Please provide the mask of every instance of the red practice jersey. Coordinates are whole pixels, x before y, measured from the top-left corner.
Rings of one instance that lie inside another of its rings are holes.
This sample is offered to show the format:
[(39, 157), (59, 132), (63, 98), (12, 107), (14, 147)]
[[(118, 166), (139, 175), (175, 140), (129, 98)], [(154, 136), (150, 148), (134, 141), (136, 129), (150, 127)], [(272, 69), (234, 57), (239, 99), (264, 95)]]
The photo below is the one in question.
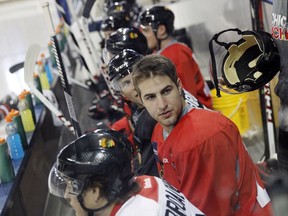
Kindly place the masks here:
[(226, 216), (230, 215), (239, 216), (271, 216), (271, 206), (270, 199), (259, 176), (255, 166), (246, 149), (236, 125), (229, 119), (215, 111), (200, 109), (192, 109), (182, 117), (164, 142), (163, 136), (163, 128), (159, 123), (155, 126), (152, 138), (152, 144), (158, 159), (159, 170), (165, 180), (174, 186), (179, 190), (196, 206), (208, 216)]
[(191, 49), (183, 43), (175, 42), (161, 50), (160, 49), (160, 54), (168, 58), (175, 64), (178, 76), (182, 83), (184, 89), (185, 89), (193, 95), (204, 105), (208, 108), (212, 108), (212, 99), (210, 94), (210, 90), (203, 77), (200, 70), (198, 65), (193, 56)]

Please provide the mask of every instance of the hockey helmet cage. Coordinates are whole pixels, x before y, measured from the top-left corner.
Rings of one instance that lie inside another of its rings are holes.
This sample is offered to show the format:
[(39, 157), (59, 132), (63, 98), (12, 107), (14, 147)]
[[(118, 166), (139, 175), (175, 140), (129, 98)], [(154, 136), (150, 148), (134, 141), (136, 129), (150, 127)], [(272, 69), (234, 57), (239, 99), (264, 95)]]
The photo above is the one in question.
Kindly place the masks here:
[(233, 29), (227, 29), (215, 34), (209, 42), (210, 60), (210, 74), (211, 80), (216, 88), (217, 96), (221, 97), (220, 90), (227, 93), (235, 94), (252, 91), (261, 88), (273, 78), (280, 69), (280, 57), (275, 43), (271, 35), (267, 32), (258, 30), (254, 31), (242, 31), (237, 28)]
[(120, 28), (116, 31), (112, 33), (108, 39), (106, 41), (106, 47), (107, 51), (114, 55), (118, 54), (118, 53), (124, 49), (132, 49), (139, 53), (140, 54), (145, 55), (148, 51), (147, 39), (146, 38), (138, 29), (134, 27), (129, 27), (131, 28)]
[(143, 26), (147, 26), (147, 25), (151, 26), (154, 32), (157, 31), (159, 25), (164, 25), (168, 34), (168, 35), (172, 35), (174, 31), (174, 21), (175, 17), (173, 12), (168, 8), (163, 6), (156, 6), (147, 9), (141, 13), (138, 19), (139, 24)]
[(50, 193), (60, 197), (64, 197), (65, 193), (69, 193), (78, 196), (96, 179), (100, 181), (105, 182), (106, 186), (105, 191), (108, 191), (107, 197), (109, 201), (113, 200), (117, 197), (128, 191), (130, 187), (132, 177), (134, 176), (131, 165), (133, 150), (131, 144), (125, 136), (116, 131), (105, 129), (99, 129), (83, 135), (63, 148), (57, 156), (57, 160), (50, 172), (48, 183)]
[(142, 55), (130, 49), (125, 49), (111, 59), (108, 66), (108, 74), (109, 80), (113, 88), (117, 91), (121, 91), (121, 88), (118, 82), (118, 80), (132, 73), (132, 71), (133, 65), (143, 57)]

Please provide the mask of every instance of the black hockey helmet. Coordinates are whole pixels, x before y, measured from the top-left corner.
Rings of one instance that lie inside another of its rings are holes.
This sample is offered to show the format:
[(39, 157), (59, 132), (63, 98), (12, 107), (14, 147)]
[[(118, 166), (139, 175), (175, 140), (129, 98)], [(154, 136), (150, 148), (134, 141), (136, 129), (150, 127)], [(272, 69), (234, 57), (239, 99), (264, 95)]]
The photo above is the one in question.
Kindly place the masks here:
[(124, 2), (131, 8), (136, 2), (136, 0), (105, 0), (104, 3), (104, 9), (105, 7), (107, 11), (109, 7), (112, 7), (110, 6), (116, 4), (114, 3)]
[(163, 6), (156, 6), (147, 9), (141, 13), (138, 19), (139, 24), (145, 26), (150, 25), (152, 28), (154, 32), (156, 32), (158, 28), (159, 25), (164, 25), (166, 28), (168, 35), (172, 35), (174, 30), (174, 21), (175, 17), (173, 12), (168, 8)]
[(120, 28), (125, 27), (130, 27), (131, 24), (129, 19), (126, 20), (125, 17), (117, 17), (109, 16), (109, 17), (103, 20), (101, 24), (101, 30), (104, 31), (115, 31)]
[(131, 49), (125, 49), (111, 59), (108, 65), (108, 74), (109, 80), (112, 86), (115, 90), (119, 91), (122, 89), (121, 88), (118, 83), (118, 80), (132, 73), (132, 69), (134, 64), (142, 58), (144, 56)]
[(106, 41), (106, 48), (108, 52), (114, 55), (118, 54), (118, 53), (124, 49), (132, 49), (139, 53), (140, 54), (145, 55), (148, 51), (147, 39), (146, 38), (137, 28), (131, 27), (129, 28), (120, 28), (116, 31), (112, 33), (108, 39)]
[[(83, 209), (88, 210), (81, 201), (83, 191), (95, 181), (99, 182), (105, 185), (105, 190), (108, 194), (103, 194), (108, 200), (109, 204), (118, 197), (129, 191), (131, 180), (134, 176), (131, 165), (132, 155), (132, 148), (131, 144), (125, 136), (116, 131), (105, 129), (99, 129), (83, 135), (63, 148), (57, 156), (57, 161), (50, 171), (48, 184), (50, 193), (63, 198), (66, 192), (77, 196), (77, 197)], [(92, 211), (97, 211), (97, 209), (93, 209)]]
[(261, 88), (273, 78), (280, 69), (280, 57), (275, 43), (271, 35), (264, 31), (242, 31), (236, 28), (234, 29), (230, 29), (224, 30), (213, 36), (209, 43), (209, 49), (211, 57), (210, 68), (210, 77), (217, 91), (217, 96), (221, 97), (220, 90), (227, 93), (240, 93), (252, 91)]
[(119, 1), (115, 2), (112, 2), (106, 5), (107, 9), (106, 7), (107, 13), (106, 11), (107, 16), (120, 17), (125, 17), (125, 19), (131, 19), (130, 14), (131, 9), (131, 5), (125, 1)]

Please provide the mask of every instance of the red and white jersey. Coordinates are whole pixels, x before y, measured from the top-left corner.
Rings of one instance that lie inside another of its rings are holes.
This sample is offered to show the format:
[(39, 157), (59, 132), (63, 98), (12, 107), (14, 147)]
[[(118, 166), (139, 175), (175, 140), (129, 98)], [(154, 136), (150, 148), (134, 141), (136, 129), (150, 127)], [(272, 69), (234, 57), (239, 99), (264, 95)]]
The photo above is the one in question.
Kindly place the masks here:
[(139, 184), (141, 188), (139, 192), (126, 201), (123, 205), (116, 205), (112, 211), (111, 216), (170, 216), (204, 216), (204, 214), (186, 199), (184, 195), (175, 189), (175, 188), (159, 178), (150, 176), (140, 176), (135, 178)]

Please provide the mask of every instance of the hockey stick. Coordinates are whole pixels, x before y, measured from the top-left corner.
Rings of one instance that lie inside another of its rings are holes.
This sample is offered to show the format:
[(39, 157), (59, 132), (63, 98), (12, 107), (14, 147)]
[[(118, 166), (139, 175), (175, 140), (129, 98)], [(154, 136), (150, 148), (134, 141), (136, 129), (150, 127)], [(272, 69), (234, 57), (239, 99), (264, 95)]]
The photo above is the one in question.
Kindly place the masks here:
[(77, 40), (75, 36), (74, 29), (72, 31), (71, 25), (72, 21), (70, 13), (66, 0), (56, 0), (56, 7), (58, 11), (64, 19), (65, 25), (68, 30), (74, 45), (73, 49), (78, 53), (82, 65), (83, 65), (85, 69), (85, 71), (90, 79), (94, 84), (97, 84), (97, 81), (91, 72), (90, 73), (91, 67), (90, 70), (86, 62), (87, 61), (87, 57), (88, 56), (84, 55), (85, 51), (85, 46), (83, 46), (83, 41), (76, 42), (78, 41)]
[[(272, 99), (270, 85), (268, 82), (263, 88), (259, 89), (259, 93), (261, 112), (263, 128), (264, 142), (265, 148), (263, 158), (260, 160), (265, 161), (276, 156), (276, 141), (274, 117), (273, 112)], [(250, 0), (251, 16), (252, 22), (252, 26), (253, 30), (264, 30), (264, 26), (262, 8), (262, 4), (261, 0)]]
[[(87, 21), (90, 16), (91, 9), (95, 2), (95, 0), (87, 0), (84, 6), (83, 12), (80, 21), (75, 12), (71, 1), (67, 0), (66, 0), (69, 10), (71, 13), (72, 17), (77, 25), (72, 24), (75, 35), (75, 36), (79, 35), (76, 39), (78, 38), (80, 41), (82, 37), (85, 42), (86, 42), (86, 46), (88, 50), (88, 47), (91, 53), (91, 59), (94, 55), (95, 56), (94, 59), (100, 59), (104, 64), (104, 62), (101, 56), (97, 56), (95, 55), (94, 54), (96, 50), (91, 41), (91, 39), (88, 30), (88, 26)], [(119, 96), (118, 96), (108, 80), (108, 78), (107, 73), (103, 70), (102, 66), (100, 70), (102, 75), (103, 76), (108, 88), (111, 95), (115, 100), (119, 100)], [(82, 34), (80, 35), (76, 34), (76, 32), (78, 32)], [(75, 28), (78, 26), (79, 30)]]
[[(84, 8), (82, 18), (84, 26), (85, 32), (88, 36), (89, 38), (89, 33), (85, 30), (88, 29), (88, 18), (89, 20), (91, 10), (93, 5), (95, 1), (93, 0), (87, 0)], [(109, 91), (114, 99), (117, 100), (119, 99), (119, 97), (116, 93), (116, 92), (112, 87), (109, 81), (109, 77), (108, 77), (107, 73), (104, 68), (101, 67), (101, 72), (108, 87)], [(98, 57), (101, 59), (103, 65), (105, 63), (102, 57)]]
[(10, 73), (14, 73), (23, 68), (24, 66), (24, 62), (19, 62), (21, 63), (18, 63), (14, 65), (9, 68)]
[[(56, 0), (57, 6), (60, 9), (62, 16), (67, 16), (67, 14), (70, 14), (72, 18), (70, 27), (70, 31), (71, 31), (75, 41), (80, 51), (80, 55), (82, 56), (82, 59), (87, 70), (92, 75), (89, 75), (91, 80), (93, 81), (93, 83), (97, 84), (94, 77), (93, 78), (93, 74), (100, 75), (98, 70), (99, 66), (99, 61), (97, 64), (97, 59), (98, 59), (96, 50), (91, 41), (87, 36), (87, 31), (85, 31), (84, 27), (83, 29), (78, 18), (74, 10), (72, 1), (62, 1), (62, 5), (63, 4), (67, 5), (69, 11), (65, 11), (63, 7), (61, 7), (61, 2), (60, 0)], [(95, 1), (94, 0), (92, 5), (88, 5), (92, 8), (92, 7)], [(88, 10), (90, 9), (86, 9), (84, 10)]]
[(52, 41), (53, 50), (57, 64), (58, 71), (60, 76), (65, 98), (67, 105), (72, 124), (75, 130), (75, 135), (78, 137), (82, 136), (81, 135), (81, 129), (76, 117), (74, 105), (72, 99), (71, 91), (69, 85), (66, 74), (62, 59), (60, 50), (57, 38), (54, 29), (54, 27), (51, 15), (49, 8), (49, 3), (47, 2), (42, 6), (48, 27), (49, 32), (51, 41)]
[(71, 123), (67, 120), (65, 118), (61, 112), (34, 86), (33, 73), (34, 75), (35, 62), (36, 62), (39, 55), (40, 49), (40, 45), (36, 44), (31, 44), (26, 54), (24, 65), (24, 79), (26, 83), (30, 88), (30, 90), (47, 108), (60, 119), (67, 128), (74, 133), (74, 129)]

